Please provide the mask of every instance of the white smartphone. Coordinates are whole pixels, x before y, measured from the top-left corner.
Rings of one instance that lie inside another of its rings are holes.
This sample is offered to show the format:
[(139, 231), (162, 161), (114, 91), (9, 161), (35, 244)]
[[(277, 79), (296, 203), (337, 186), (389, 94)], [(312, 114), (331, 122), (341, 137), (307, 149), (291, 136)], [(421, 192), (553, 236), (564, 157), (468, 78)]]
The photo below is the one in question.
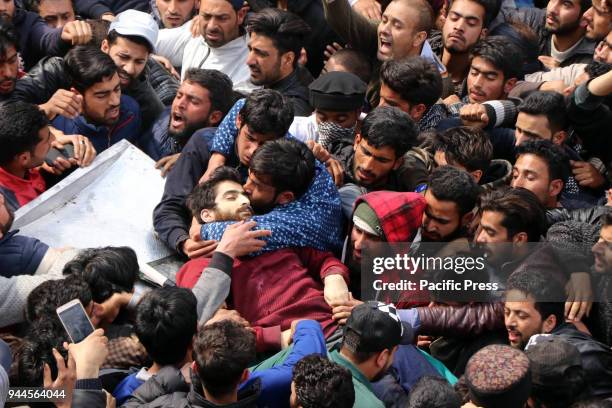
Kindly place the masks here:
[(82, 341), (94, 331), (94, 328), (82, 304), (79, 299), (75, 299), (57, 308), (56, 311), (61, 322), (73, 343), (78, 343)]

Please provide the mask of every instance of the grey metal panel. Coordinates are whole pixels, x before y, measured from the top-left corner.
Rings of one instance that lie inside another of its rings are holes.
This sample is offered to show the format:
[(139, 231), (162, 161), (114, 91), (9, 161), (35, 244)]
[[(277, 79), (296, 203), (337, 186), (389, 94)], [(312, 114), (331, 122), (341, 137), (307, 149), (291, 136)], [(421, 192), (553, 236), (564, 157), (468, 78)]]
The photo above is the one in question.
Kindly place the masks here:
[(154, 166), (154, 162), (138, 148), (123, 140), (100, 154), (91, 166), (78, 169), (62, 181), (28, 204), (17, 211), (13, 228), (18, 228), (23, 235), (35, 237), (53, 247), (63, 247), (67, 246), (81, 248), (124, 245), (132, 247), (136, 251), (140, 263), (165, 263), (161, 260), (170, 257), (174, 253), (162, 243), (154, 233), (152, 223), (152, 212), (163, 194), (164, 180)]

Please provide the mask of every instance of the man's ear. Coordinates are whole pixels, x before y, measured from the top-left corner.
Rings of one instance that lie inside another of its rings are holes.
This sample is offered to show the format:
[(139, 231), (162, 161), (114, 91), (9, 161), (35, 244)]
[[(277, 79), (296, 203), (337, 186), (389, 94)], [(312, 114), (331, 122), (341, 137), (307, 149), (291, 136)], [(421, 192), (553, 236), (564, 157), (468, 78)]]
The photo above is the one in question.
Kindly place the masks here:
[(475, 170), (469, 173), (473, 176), (473, 177), (476, 182), (479, 183), (481, 178), (483, 174), (483, 171), (481, 170)]
[(202, 209), (200, 213), (200, 218), (206, 223), (213, 222), (214, 220), (214, 215), (211, 209)]
[[(209, 125), (212, 126), (217, 126), (222, 120), (224, 116), (222, 112), (217, 110), (215, 110), (209, 114), (208, 121)], [(238, 124), (238, 117), (236, 121)]]
[(107, 39), (104, 39), (101, 44), (101, 51), (107, 54), (109, 53), (110, 49), (110, 45)]
[(245, 368), (241, 376), (240, 383), (241, 384), (248, 380), (248, 379), (250, 375), (248, 368)]
[(425, 41), (427, 38), (427, 32), (425, 31), (419, 31), (415, 36), (415, 37), (413, 41), (413, 47), (416, 48), (422, 46)]
[[(488, 29), (486, 28), (482, 28), (479, 38), (481, 40), (485, 38), (488, 34)], [(484, 22), (483, 23), (484, 25)]]
[(558, 196), (561, 192), (563, 190), (564, 184), (562, 180), (560, 179), (555, 179), (550, 182), (549, 187), (549, 194), (551, 197)]
[(553, 134), (552, 138), (552, 142), (557, 145), (559, 145), (559, 146), (563, 144), (567, 138), (567, 133), (564, 129)]
[(544, 333), (550, 333), (556, 327), (558, 323), (556, 319), (556, 316), (551, 314), (544, 320), (542, 328)]
[(417, 104), (410, 107), (410, 115), (413, 119), (416, 122), (421, 119), (427, 109), (427, 107), (423, 104)]
[(376, 365), (378, 368), (382, 368), (386, 367), (388, 359), (389, 359), (391, 355), (391, 351), (389, 349), (385, 349), (378, 354), (375, 361)]
[(464, 215), (463, 216), (461, 219), (461, 226), (469, 226), (474, 216), (474, 212), (472, 211), (470, 211)]
[(242, 121), (241, 116), (239, 113), (236, 117), (235, 124), (236, 122), (236, 127), (239, 129), (241, 129)]
[(22, 167), (27, 168), (30, 161), (32, 155), (30, 151), (25, 151), (21, 153), (20, 153), (14, 157), (14, 158), (20, 167)]
[(362, 137), (360, 131), (356, 131), (356, 133), (354, 143), (354, 149), (355, 151), (357, 147), (360, 143), (362, 139)]
[(404, 156), (403, 156), (399, 158), (395, 161), (393, 168), (393, 170), (397, 170), (404, 162)]
[(281, 66), (289, 67), (293, 70), (294, 62), (299, 56), (296, 56), (295, 52), (289, 51), (281, 55)]
[(517, 78), (512, 78), (508, 80), (507, 80), (504, 85), (504, 93), (507, 94), (513, 89), (516, 84), (517, 80)]
[(243, 7), (237, 11), (237, 19), (238, 25), (242, 25), (244, 21), (248, 11), (248, 7)]
[(516, 244), (521, 243), (527, 243), (528, 241), (528, 234), (525, 232), (517, 232), (512, 238), (512, 242)]
[(287, 204), (293, 201), (295, 201), (295, 196), (293, 192), (288, 191), (284, 191), (278, 195), (275, 201), (275, 204), (281, 204), (279, 205)]

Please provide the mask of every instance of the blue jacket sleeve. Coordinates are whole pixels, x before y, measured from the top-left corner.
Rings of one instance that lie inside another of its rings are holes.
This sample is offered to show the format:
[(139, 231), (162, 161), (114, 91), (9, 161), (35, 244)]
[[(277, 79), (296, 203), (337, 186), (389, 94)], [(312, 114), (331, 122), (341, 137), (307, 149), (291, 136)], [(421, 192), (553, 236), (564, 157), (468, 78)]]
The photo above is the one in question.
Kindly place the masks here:
[[(323, 251), (337, 251), (341, 246), (342, 220), (342, 213), (340, 197), (337, 189), (331, 177), (325, 167), (317, 161), (314, 180), (305, 194), (299, 199), (288, 204), (276, 207), (269, 213), (252, 218), (257, 222), (257, 229), (268, 229), (272, 231), (272, 236), (265, 238), (267, 243), (263, 250), (253, 255), (288, 247), (311, 247)], [(202, 239), (207, 240), (211, 239), (220, 240), (229, 222), (203, 224), (201, 231)]]
[(312, 320), (306, 320), (298, 323), (293, 338), (293, 349), (282, 364), (268, 369), (253, 372), (247, 382), (243, 386), (247, 386), (259, 378), (261, 382), (261, 391), (257, 403), (258, 406), (266, 406), (283, 407), (288, 406), (289, 400), (293, 366), (304, 357), (313, 354), (326, 355), (327, 351), (324, 336), (320, 324)]
[(232, 154), (235, 140), (238, 134), (238, 129), (236, 125), (236, 119), (240, 111), (245, 103), (245, 99), (239, 99), (234, 105), (225, 117), (219, 126), (215, 134), (212, 145), (212, 152), (217, 152), (223, 154), (226, 158)]

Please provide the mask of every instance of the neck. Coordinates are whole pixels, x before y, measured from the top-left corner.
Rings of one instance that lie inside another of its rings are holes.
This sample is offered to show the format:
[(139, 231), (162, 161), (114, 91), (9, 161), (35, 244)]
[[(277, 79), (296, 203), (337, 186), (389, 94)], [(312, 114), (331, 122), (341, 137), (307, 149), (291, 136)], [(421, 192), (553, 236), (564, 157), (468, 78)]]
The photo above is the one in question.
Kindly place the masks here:
[(234, 403), (238, 401), (238, 392), (237, 388), (231, 393), (227, 395), (218, 398), (211, 396), (208, 392), (205, 387), (203, 389), (205, 398), (212, 403), (219, 406), (228, 405)]
[(343, 357), (350, 362), (356, 367), (357, 367), (362, 374), (369, 380), (373, 380), (371, 379), (374, 378), (374, 374), (370, 373), (365, 364), (360, 364), (355, 361), (350, 354), (346, 352), (344, 348), (341, 348), (339, 352), (341, 355)]
[(155, 363), (146, 371), (150, 374), (156, 374), (160, 371), (163, 366), (162, 366), (157, 363)]
[(584, 30), (579, 28), (570, 33), (562, 35), (553, 34), (552, 38), (556, 49), (561, 52), (565, 51), (574, 46), (577, 42), (581, 40), (584, 35)]
[(447, 69), (448, 72), (454, 82), (458, 82), (463, 81), (469, 68), (470, 62), (469, 53), (451, 53), (445, 48), (442, 55), (442, 62)]
[(27, 169), (22, 167), (15, 163), (8, 163), (10, 164), (3, 165), (2, 168), (9, 173), (15, 176), (20, 178), (25, 179), (26, 173), (27, 173)]
[(281, 75), (274, 83), (270, 84), (270, 88), (271, 87), (275, 85), (289, 77), (289, 76), (295, 72), (295, 69), (294, 69), (284, 73), (281, 73)]

